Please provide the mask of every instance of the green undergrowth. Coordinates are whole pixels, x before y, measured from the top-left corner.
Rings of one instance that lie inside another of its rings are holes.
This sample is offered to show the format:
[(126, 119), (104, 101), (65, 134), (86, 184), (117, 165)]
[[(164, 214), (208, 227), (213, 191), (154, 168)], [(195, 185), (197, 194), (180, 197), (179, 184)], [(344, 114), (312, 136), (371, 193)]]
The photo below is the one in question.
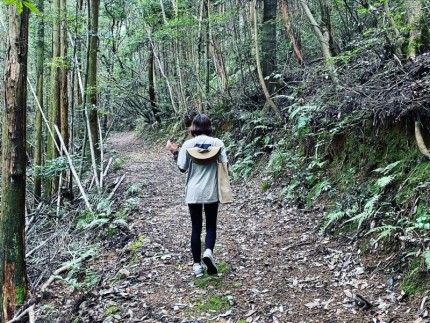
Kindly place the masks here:
[[(323, 208), (325, 212), (321, 222), (322, 234), (347, 235), (372, 247), (362, 248), (362, 252), (386, 252), (378, 249), (389, 247), (393, 250), (417, 253), (416, 259), (422, 263), (425, 255), (419, 242), (430, 230), (430, 207), (428, 198), (430, 191), (430, 163), (419, 151), (416, 144), (414, 130), (414, 120), (406, 118), (394, 121), (386, 120), (383, 125), (375, 124), (372, 116), (364, 113), (353, 114), (333, 124), (318, 119), (322, 107), (310, 105), (303, 107), (290, 107), (289, 119), (283, 126), (259, 113), (244, 114), (223, 138), (233, 164), (230, 169), (233, 179), (245, 179), (256, 175), (261, 177), (261, 190), (266, 191), (272, 186), (280, 188), (282, 196), (287, 203), (292, 203), (303, 209)], [(411, 277), (411, 262), (403, 262), (398, 270), (406, 275), (405, 285), (408, 292), (420, 292), (408, 282), (408, 277), (427, 278), (427, 266), (420, 266), (414, 269)], [(423, 129), (424, 138), (429, 140), (429, 134)]]

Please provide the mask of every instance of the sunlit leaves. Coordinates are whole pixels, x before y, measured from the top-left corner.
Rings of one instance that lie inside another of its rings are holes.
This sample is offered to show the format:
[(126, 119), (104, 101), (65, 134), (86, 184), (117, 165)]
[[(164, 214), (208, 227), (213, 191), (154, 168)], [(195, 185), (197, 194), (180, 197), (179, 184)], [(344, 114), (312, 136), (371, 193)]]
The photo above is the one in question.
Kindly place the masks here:
[(31, 11), (35, 13), (39, 13), (39, 11), (35, 5), (29, 1), (13, 0), (0, 0), (7, 5), (15, 5), (19, 13), (22, 13), (24, 7), (26, 7)]

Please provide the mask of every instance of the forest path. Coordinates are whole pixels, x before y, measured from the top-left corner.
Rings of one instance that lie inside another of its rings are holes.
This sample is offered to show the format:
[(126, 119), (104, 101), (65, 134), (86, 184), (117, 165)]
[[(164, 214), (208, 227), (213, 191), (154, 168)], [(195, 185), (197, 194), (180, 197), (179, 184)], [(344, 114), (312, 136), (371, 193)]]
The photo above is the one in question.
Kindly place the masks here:
[[(122, 210), (127, 203), (126, 199), (135, 197), (138, 206), (128, 215), (129, 232), (117, 232), (95, 265), (98, 271), (103, 271), (103, 280), (89, 298), (76, 309), (75, 315), (97, 322), (208, 322), (214, 320), (220, 322), (414, 322), (420, 322), (415, 309), (410, 309), (407, 303), (399, 302), (398, 284), (387, 286), (387, 275), (364, 267), (348, 241), (341, 242), (319, 234), (320, 214), (305, 212), (286, 206), (276, 192), (269, 190), (262, 192), (260, 179), (234, 184), (235, 202), (230, 205), (220, 205), (217, 242), (214, 255), (221, 264), (221, 273), (216, 276), (195, 279), (192, 274), (192, 261), (189, 239), (191, 227), (187, 206), (184, 202), (184, 176), (179, 172), (171, 156), (159, 145), (149, 145), (131, 133), (115, 133), (110, 137), (109, 144), (125, 162), (123, 168), (116, 171), (115, 176), (126, 174), (125, 181), (121, 184), (123, 197)], [(362, 310), (344, 290), (359, 294), (374, 305), (371, 310)]]

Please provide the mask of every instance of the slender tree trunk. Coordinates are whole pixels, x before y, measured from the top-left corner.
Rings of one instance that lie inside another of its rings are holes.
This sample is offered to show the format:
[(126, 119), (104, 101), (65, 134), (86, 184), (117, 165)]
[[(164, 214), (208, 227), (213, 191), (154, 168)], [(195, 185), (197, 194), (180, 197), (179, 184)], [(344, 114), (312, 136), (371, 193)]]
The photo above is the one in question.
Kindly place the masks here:
[(60, 55), (62, 63), (60, 70), (60, 127), (61, 135), (65, 144), (66, 148), (69, 149), (69, 110), (68, 103), (69, 105), (68, 94), (68, 61), (67, 52), (68, 48), (67, 33), (67, 5), (66, 0), (60, 0), (61, 29), (60, 30)]
[(309, 8), (308, 4), (306, 0), (299, 0), (302, 7), (305, 13), (313, 28), (315, 34), (319, 42), (331, 77), (336, 86), (339, 84), (337, 76), (332, 59), (332, 55), (330, 51), (329, 41), (329, 37), (327, 31), (323, 34), (320, 27), (316, 21), (316, 20)]
[(0, 218), (0, 285), (2, 289), (0, 300), (1, 312), (0, 322), (6, 322), (13, 318), (18, 306), (24, 303), (27, 293), (27, 283), (25, 259), (25, 205), (26, 183), (26, 134), (27, 74), (29, 9), (24, 6), (22, 13), (18, 13), (15, 5), (10, 5), (9, 10), (9, 45), (7, 53), (7, 60), (4, 77), (5, 87), (4, 95), (5, 105), (3, 123), (2, 146), (2, 204)]
[(254, 2), (250, 4), (251, 8), (250, 12), (251, 18), (251, 22), (252, 20), (254, 25), (253, 28), (254, 47), (255, 53), (255, 57), (256, 63), (260, 84), (262, 88), (266, 98), (266, 102), (265, 107), (270, 106), (278, 119), (281, 120), (282, 118), (279, 110), (271, 98), (265, 82), (260, 62), (259, 48), (258, 35), (258, 25), (257, 20), (256, 6), (257, 0), (254, 0)]
[(206, 102), (205, 109), (207, 109), (208, 101), (210, 90), (210, 38), (209, 40), (210, 34), (209, 9), (210, 4), (210, 0), (206, 0), (204, 3), (204, 17), (206, 29), (205, 32), (205, 67), (206, 71), (205, 76), (206, 76), (205, 81), (205, 86)]
[(420, 0), (407, 0), (406, 4), (408, 16), (408, 23), (410, 27), (410, 31), (407, 46), (407, 51), (406, 55), (407, 59), (414, 60), (416, 57), (419, 46), (421, 42), (421, 31), (423, 27), (421, 23), (422, 17), (422, 5)]
[(286, 0), (281, 0), (280, 7), (282, 15), (284, 22), (285, 30), (289, 39), (293, 47), (293, 51), (300, 65), (302, 66), (305, 64), (304, 59), (304, 57), (298, 41), (297, 41), (292, 29), (290, 21), (289, 16), (288, 4), (287, 4)]
[(88, 117), (90, 121), (90, 129), (93, 148), (94, 150), (96, 163), (99, 165), (101, 155), (99, 141), (99, 128), (98, 124), (97, 101), (98, 90), (97, 77), (97, 62), (98, 40), (98, 28), (99, 12), (100, 0), (89, 0), (89, 15), (90, 19), (89, 42), (88, 54), (87, 73), (87, 95), (86, 104), (88, 112)]
[(161, 122), (159, 114), (159, 110), (156, 101), (155, 87), (154, 72), (154, 62), (155, 58), (154, 49), (151, 42), (149, 43), (149, 47), (148, 70), (149, 94), (149, 98), (151, 102), (151, 106), (152, 112), (156, 121), (160, 123)]
[[(60, 48), (60, 0), (53, 0), (52, 3), (53, 25), (52, 34), (52, 53), (51, 76), (51, 90), (49, 110), (48, 112), (49, 116), (49, 122), (51, 129), (54, 129), (54, 125), (59, 126), (60, 122), (60, 71), (59, 66), (62, 64), (60, 56), (61, 55)], [(54, 141), (59, 145), (57, 134), (54, 131), (54, 138), (48, 135), (47, 142), (47, 160), (53, 160), (59, 156)], [(52, 194), (58, 190), (58, 177), (55, 177), (50, 180), (48, 179), (45, 186), (45, 197), (50, 198)]]
[(266, 85), (268, 90), (271, 95), (274, 89), (274, 84), (270, 80), (265, 78), (268, 77), (276, 70), (276, 48), (277, 44), (276, 39), (276, 24), (277, 4), (277, 0), (264, 0), (263, 16), (262, 29), (262, 41), (261, 45), (262, 55), (262, 63), (261, 61), (263, 77), (266, 79)]
[[(44, 49), (45, 45), (44, 38), (44, 21), (43, 17), (44, 7), (44, 0), (39, 0), (37, 5), (42, 17), (39, 17), (37, 24), (36, 63), (36, 95), (40, 105), (43, 109), (44, 100), (43, 102), (44, 71)], [(34, 166), (42, 166), (43, 145), (42, 114), (38, 107), (36, 107), (35, 126), (35, 147)], [(41, 197), (42, 181), (40, 176), (36, 175), (34, 179), (34, 194), (36, 202), (40, 200)]]
[(340, 49), (336, 41), (335, 36), (335, 31), (331, 20), (332, 10), (332, 4), (330, 1), (326, 0), (320, 0), (321, 16), (322, 23), (324, 24), (324, 30), (325, 30), (327, 34), (330, 51), (333, 56), (337, 56), (340, 52)]

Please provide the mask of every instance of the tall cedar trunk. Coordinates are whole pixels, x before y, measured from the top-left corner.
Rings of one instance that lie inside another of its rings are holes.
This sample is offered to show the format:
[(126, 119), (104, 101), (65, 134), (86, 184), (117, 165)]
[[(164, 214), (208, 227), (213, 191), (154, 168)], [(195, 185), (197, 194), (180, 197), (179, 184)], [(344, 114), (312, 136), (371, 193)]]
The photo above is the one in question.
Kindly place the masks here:
[(92, 142), (95, 154), (95, 158), (98, 166), (100, 164), (101, 148), (99, 142), (99, 132), (97, 106), (98, 85), (97, 84), (97, 62), (98, 40), (98, 28), (99, 12), (100, 0), (89, 0), (89, 9), (90, 20), (89, 41), (88, 55), (87, 72), (87, 90), (86, 103), (88, 111), (88, 115), (90, 122), (90, 126)]
[(4, 95), (5, 103), (3, 122), (2, 147), (2, 203), (0, 219), (0, 285), (2, 289), (0, 302), (1, 306), (1, 322), (5, 322), (13, 318), (18, 305), (23, 304), (27, 294), (27, 282), (25, 260), (25, 204), (26, 182), (26, 131), (27, 71), (29, 10), (25, 6), (21, 14), (17, 12), (15, 5), (10, 5), (9, 10), (9, 43), (4, 77), (5, 87)]
[[(60, 56), (60, 0), (53, 0), (52, 3), (53, 25), (52, 32), (52, 53), (51, 76), (51, 90), (49, 110), (49, 120), (50, 128), (54, 130), (54, 125), (60, 126), (60, 72), (59, 65), (62, 64)], [(47, 142), (47, 160), (53, 160), (58, 157), (59, 152), (57, 151), (55, 143), (59, 144), (58, 137), (53, 130), (54, 138), (48, 135)], [(58, 177), (55, 177), (51, 180), (47, 180), (45, 187), (45, 195), (48, 199), (52, 194), (58, 190)]]
[[(41, 108), (43, 108), (43, 96), (44, 74), (44, 49), (45, 45), (44, 38), (44, 21), (43, 17), (44, 7), (44, 0), (39, 0), (37, 4), (41, 17), (38, 18), (37, 27), (36, 59), (36, 94)], [(36, 110), (35, 123), (35, 149), (34, 162), (35, 166), (42, 166), (43, 139), (42, 134), (43, 129), (42, 124), (42, 113), (36, 105), (35, 112)], [(41, 190), (42, 182), (40, 176), (36, 175), (34, 179), (34, 194), (36, 201), (39, 201), (41, 197)]]
[(67, 51), (68, 47), (67, 36), (67, 0), (60, 0), (61, 29), (60, 32), (60, 55), (62, 63), (60, 70), (60, 132), (67, 149), (69, 146), (69, 127), (68, 118), (69, 112), (68, 103), (68, 68)]
[[(277, 0), (264, 0), (263, 18), (262, 27), (262, 40), (261, 44), (262, 54), (262, 69), (264, 78), (270, 76), (276, 69), (276, 24), (277, 4)], [(270, 80), (266, 80), (266, 83), (269, 93), (272, 93), (274, 89), (274, 85)]]

